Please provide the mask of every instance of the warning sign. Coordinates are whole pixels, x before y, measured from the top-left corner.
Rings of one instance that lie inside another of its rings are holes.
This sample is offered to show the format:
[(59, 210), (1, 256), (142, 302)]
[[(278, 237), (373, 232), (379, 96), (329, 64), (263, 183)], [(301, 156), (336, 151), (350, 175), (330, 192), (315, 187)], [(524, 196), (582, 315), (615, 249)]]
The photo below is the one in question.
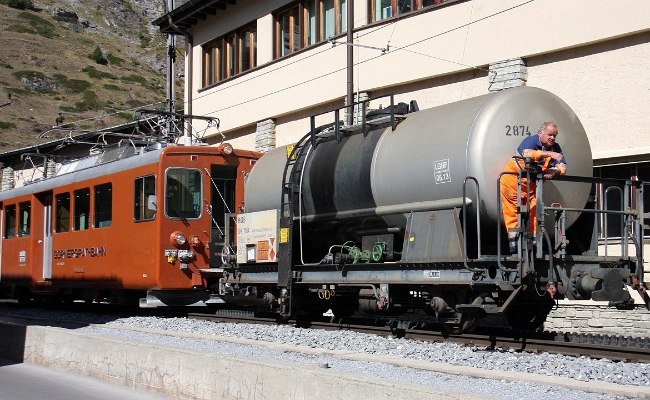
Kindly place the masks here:
[[(276, 262), (278, 237), (279, 214), (279, 210), (268, 210), (250, 213), (242, 213), (237, 216), (237, 262), (241, 264), (246, 263), (265, 263)], [(248, 253), (246, 249), (252, 249), (254, 252)]]
[(257, 244), (257, 260), (260, 261), (265, 261), (269, 259), (269, 243), (266, 241), (259, 241)]

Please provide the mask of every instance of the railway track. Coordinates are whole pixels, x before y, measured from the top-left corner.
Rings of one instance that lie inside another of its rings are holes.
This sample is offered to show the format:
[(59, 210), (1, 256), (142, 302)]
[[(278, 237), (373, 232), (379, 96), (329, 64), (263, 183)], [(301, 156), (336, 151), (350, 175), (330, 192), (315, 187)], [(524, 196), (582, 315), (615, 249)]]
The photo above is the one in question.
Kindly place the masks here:
[[(588, 337), (591, 335), (563, 334), (548, 335), (548, 339), (531, 338), (502, 335), (467, 334), (457, 335), (442, 332), (363, 325), (320, 322), (311, 322), (304, 324), (296, 324), (305, 328), (329, 330), (347, 330), (384, 336), (394, 336), (408, 339), (437, 342), (447, 341), (467, 346), (474, 346), (490, 351), (498, 350), (506, 351), (511, 349), (518, 352), (526, 352), (539, 353), (546, 352), (567, 355), (577, 357), (588, 357), (596, 359), (604, 358), (617, 361), (649, 363), (650, 359), (650, 338), (609, 337), (609, 342), (617, 344), (596, 344), (583, 342), (592, 339), (603, 341), (602, 337)], [(270, 325), (279, 323), (273, 318), (262, 318), (247, 316), (189, 313), (188, 318), (220, 322), (262, 324)]]
[[(398, 329), (385, 326), (377, 326), (347, 323), (334, 323), (318, 321), (308, 322), (292, 321), (296, 326), (314, 329), (329, 330), (344, 330), (379, 335), (434, 342), (450, 342), (479, 348), (485, 351), (507, 351), (539, 353), (545, 352), (580, 357), (588, 357), (596, 359), (604, 358), (617, 361), (650, 363), (650, 338), (641, 338), (619, 337), (609, 335), (547, 334), (545, 338), (534, 338), (518, 336), (501, 332), (494, 334), (468, 334), (456, 335), (445, 332), (411, 329)], [(247, 313), (233, 315), (223, 314), (183, 313), (175, 312), (174, 316), (186, 316), (191, 319), (197, 319), (218, 322), (277, 325), (278, 321), (274, 318), (255, 317)], [(33, 324), (48, 324), (64, 327), (75, 327), (87, 325), (90, 321), (80, 322), (72, 318), (35, 318), (12, 312), (7, 314), (3, 313), (3, 319), (12, 318), (28, 320)], [(69, 312), (89, 312), (88, 308), (82, 305), (81, 309), (73, 307)], [(104, 323), (113, 318), (94, 320), (90, 323)], [(2, 304), (13, 311), (21, 308), (6, 304)], [(160, 316), (161, 312), (149, 313)], [(101, 313), (107, 313), (107, 309), (103, 308)], [(596, 344), (592, 342), (608, 343), (610, 344)]]

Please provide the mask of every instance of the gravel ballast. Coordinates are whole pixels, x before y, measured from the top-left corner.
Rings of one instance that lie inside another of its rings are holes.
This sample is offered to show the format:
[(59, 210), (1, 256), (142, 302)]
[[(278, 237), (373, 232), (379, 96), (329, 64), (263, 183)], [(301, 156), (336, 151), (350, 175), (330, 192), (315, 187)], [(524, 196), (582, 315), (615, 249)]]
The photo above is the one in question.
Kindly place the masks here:
[[(195, 350), (290, 363), (314, 364), (340, 371), (372, 376), (378, 379), (387, 379), (508, 399), (535, 398), (558, 398), (562, 396), (585, 399), (606, 399), (621, 398), (610, 394), (592, 393), (544, 384), (496, 379), (474, 378), (378, 362), (352, 361), (329, 355), (318, 355), (278, 349), (264, 343), (279, 343), (296, 348), (319, 349), (385, 356), (464, 367), (472, 367), (488, 370), (536, 374), (549, 377), (570, 378), (580, 382), (597, 384), (601, 382), (638, 386), (641, 392), (647, 393), (650, 386), (650, 364), (614, 362), (606, 359), (595, 360), (585, 357), (572, 357), (546, 353), (536, 354), (522, 353), (511, 350), (487, 350), (477, 347), (466, 347), (453, 343), (438, 343), (379, 336), (347, 331), (329, 331), (299, 328), (287, 325), (261, 325), (222, 323), (182, 318), (138, 317), (119, 318), (75, 313), (71, 316), (49, 310), (30, 309), (19, 311), (22, 316), (68, 319), (95, 324), (75, 330), (84, 332)], [(260, 345), (232, 343), (218, 338), (227, 337), (257, 341)], [(0, 307), (0, 314), (15, 314), (15, 310), (10, 310)], [(191, 334), (190, 338), (171, 334)]]

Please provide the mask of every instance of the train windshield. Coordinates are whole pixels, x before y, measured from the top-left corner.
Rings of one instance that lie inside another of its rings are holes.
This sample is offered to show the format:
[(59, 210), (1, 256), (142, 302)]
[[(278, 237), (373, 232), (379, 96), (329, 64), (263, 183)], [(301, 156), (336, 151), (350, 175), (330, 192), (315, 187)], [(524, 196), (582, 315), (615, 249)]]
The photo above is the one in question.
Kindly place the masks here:
[(195, 169), (175, 168), (167, 170), (166, 176), (165, 199), (165, 213), (168, 218), (173, 219), (197, 219), (201, 217), (202, 181), (202, 175), (200, 171)]

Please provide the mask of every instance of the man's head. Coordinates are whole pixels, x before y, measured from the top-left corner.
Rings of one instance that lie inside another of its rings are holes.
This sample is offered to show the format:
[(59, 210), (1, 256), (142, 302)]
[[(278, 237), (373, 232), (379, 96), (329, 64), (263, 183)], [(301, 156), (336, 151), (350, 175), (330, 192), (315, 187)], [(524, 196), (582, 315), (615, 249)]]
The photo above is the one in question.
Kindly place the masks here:
[(551, 122), (544, 122), (541, 126), (538, 132), (539, 139), (542, 145), (546, 147), (551, 147), (555, 143), (558, 133), (558, 129), (555, 123)]

